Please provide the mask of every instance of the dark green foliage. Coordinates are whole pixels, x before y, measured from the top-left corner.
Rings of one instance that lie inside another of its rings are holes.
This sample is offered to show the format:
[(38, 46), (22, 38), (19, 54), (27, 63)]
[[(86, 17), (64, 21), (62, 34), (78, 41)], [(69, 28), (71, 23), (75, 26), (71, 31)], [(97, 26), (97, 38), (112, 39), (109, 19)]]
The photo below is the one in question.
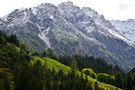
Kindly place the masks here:
[(71, 71), (75, 72), (75, 70), (76, 72), (78, 68), (77, 63), (77, 62), (73, 56), (73, 58), (71, 64)]
[(15, 84), (15, 90), (30, 90), (32, 86), (31, 82), (32, 78), (31, 80), (32, 76), (30, 70), (27, 64), (25, 67), (25, 65), (23, 66), (19, 69), (18, 73), (15, 73), (15, 82), (14, 80)]
[(6, 42), (6, 37), (7, 37), (4, 33), (0, 31), (0, 44), (5, 44)]
[(59, 62), (60, 62), (66, 65), (70, 66), (70, 64), (72, 60), (73, 57), (75, 58), (78, 64), (78, 69), (82, 70), (84, 68), (91, 68), (94, 72), (99, 73), (104, 73), (113, 74), (117, 72), (123, 72), (116, 66), (117, 67), (112, 67), (112, 65), (110, 65), (100, 58), (89, 57), (87, 56), (88, 55), (84, 56), (75, 55), (72, 57), (68, 56), (64, 57), (59, 57)]
[(32, 52), (31, 55), (34, 56), (39, 56), (41, 55), (37, 52)]
[(11, 36), (7, 37), (7, 41), (10, 43), (15, 44), (17, 46), (19, 46), (19, 41), (18, 41), (16, 36), (14, 35), (9, 35)]
[(121, 73), (117, 73), (115, 77), (116, 77), (116, 83), (115, 83), (117, 87), (120, 87), (126, 90), (135, 90), (135, 72), (130, 72), (126, 74)]
[(91, 77), (95, 79), (97, 78), (97, 76), (95, 72), (93, 72), (93, 70), (89, 68), (85, 68), (81, 70), (81, 72), (85, 73), (85, 74), (90, 76)]
[(19, 41), (18, 41), (16, 36), (14, 35), (6, 36), (1, 30), (0, 33), (0, 44), (4, 44), (9, 43), (13, 44), (17, 46), (19, 46)]
[(14, 87), (12, 86), (11, 81), (12, 80), (14, 79), (10, 77), (12, 76), (9, 76), (7, 72), (5, 73), (0, 72), (0, 90), (9, 90)]
[(57, 58), (54, 53), (52, 49), (50, 48), (46, 48), (44, 53), (41, 54), (42, 57), (46, 57), (51, 58), (57, 60)]
[[(135, 74), (134, 69), (128, 74), (126, 74), (122, 71), (120, 70), (118, 66), (114, 66), (114, 67), (111, 65), (110, 65), (102, 60), (102, 59), (99, 58), (89, 57), (87, 55), (85, 56), (81, 56), (75, 55), (74, 57), (75, 59), (78, 63), (78, 68), (81, 70), (85, 68), (90, 68), (98, 74), (101, 73), (106, 73), (106, 75), (109, 74), (114, 76), (115, 78), (115, 80), (108, 77), (104, 77), (99, 79), (99, 75), (98, 78), (98, 80), (102, 82), (117, 86), (117, 87), (127, 90), (135, 90)], [(64, 57), (60, 57), (59, 60), (62, 63), (66, 65), (70, 66), (70, 62), (72, 61), (72, 57), (68, 56)], [(88, 72), (87, 74), (89, 74)]]
[(115, 77), (114, 76), (103, 73), (101, 73), (97, 75), (97, 80), (102, 82), (114, 85), (115, 81)]
[[(82, 74), (80, 77), (75, 71), (77, 70), (77, 64), (75, 60), (73, 58), (72, 67), (72, 71), (66, 74), (61, 70), (60, 69), (57, 73), (54, 68), (50, 70), (48, 67), (47, 63), (45, 63), (42, 67), (40, 60), (38, 60), (34, 63), (31, 66), (30, 64), (32, 60), (32, 57), (30, 53), (26, 51), (24, 46), (23, 45), (19, 45), (17, 41), (16, 38), (17, 37), (11, 36), (8, 37), (3, 34), (2, 33), (1, 39), (0, 39), (2, 43), (0, 43), (0, 90), (92, 90), (91, 88), (92, 86), (90, 82), (89, 83), (88, 78), (83, 78)], [(49, 57), (52, 57), (52, 53), (49, 49), (47, 53), (48, 58)], [(9, 41), (12, 39), (13, 39), (13, 41)], [(18, 45), (21, 47), (17, 47)], [(34, 53), (34, 55), (38, 55), (36, 54)]]
[[(82, 73), (81, 75), (76, 74), (78, 69), (86, 68), (90, 68), (95, 71), (98, 75), (96, 77), (95, 73), (90, 72), (87, 74), (96, 79), (102, 82), (114, 85), (121, 88), (125, 90), (135, 90), (135, 74), (134, 70), (131, 72), (127, 74), (123, 73), (118, 67), (113, 67), (102, 60), (102, 59), (85, 56), (85, 57), (74, 55), (76, 56), (70, 57), (61, 57), (60, 56), (59, 61), (65, 64), (70, 66), (71, 64), (71, 71), (66, 74), (61, 70), (60, 69), (57, 73), (54, 68), (50, 70), (48, 67), (47, 62), (43, 65), (42, 66), (40, 60), (38, 60), (32, 65), (30, 65), (31, 61), (33, 60), (33, 56), (31, 55), (38, 56), (40, 55), (37, 53), (31, 53), (27, 51), (25, 46), (19, 43), (15, 36), (11, 35), (12, 36), (7, 36), (1, 32), (0, 33), (0, 90), (103, 90), (103, 88), (98, 86), (98, 82), (92, 83), (88, 80), (87, 75), (85, 79)], [(54, 58), (58, 59), (56, 57), (51, 49), (47, 49), (45, 53), (45, 56), (50, 58)], [(100, 73), (108, 73), (106, 74), (98, 74)], [(110, 74), (112, 75), (107, 75)]]

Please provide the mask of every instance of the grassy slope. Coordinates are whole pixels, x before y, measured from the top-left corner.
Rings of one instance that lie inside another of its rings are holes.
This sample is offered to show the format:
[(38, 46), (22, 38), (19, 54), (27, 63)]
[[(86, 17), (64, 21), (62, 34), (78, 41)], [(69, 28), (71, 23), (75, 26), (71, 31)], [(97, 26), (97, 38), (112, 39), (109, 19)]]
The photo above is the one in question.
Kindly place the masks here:
[[(39, 57), (34, 56), (36, 57), (33, 58), (35, 62), (37, 60), (41, 61), (41, 62), (43, 66), (45, 62), (47, 62), (48, 68), (52, 69), (53, 68), (57, 71), (61, 69), (66, 73), (70, 70), (70, 67), (66, 66), (67, 65), (62, 64), (59, 62), (55, 60), (48, 58), (43, 58), (43, 59)], [(103, 88), (105, 88), (105, 90), (116, 90), (116, 89), (120, 90), (120, 89), (114, 86), (100, 82), (99, 82), (96, 80), (88, 76), (89, 81), (93, 83), (96, 81), (97, 81), (99, 86)], [(78, 71), (78, 74), (80, 74), (80, 71)], [(85, 75), (84, 74), (84, 76), (85, 76)]]

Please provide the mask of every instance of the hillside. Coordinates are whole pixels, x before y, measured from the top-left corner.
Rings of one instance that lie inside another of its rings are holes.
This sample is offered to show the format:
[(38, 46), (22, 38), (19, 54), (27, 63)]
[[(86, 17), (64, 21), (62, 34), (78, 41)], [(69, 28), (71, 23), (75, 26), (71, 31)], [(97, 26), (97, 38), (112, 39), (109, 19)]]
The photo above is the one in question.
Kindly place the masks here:
[[(45, 62), (47, 63), (49, 68), (52, 69), (54, 68), (58, 73), (59, 70), (63, 70), (65, 72), (63, 73), (68, 73), (69, 72), (71, 68), (63, 64), (62, 64), (55, 60), (49, 58), (45, 58), (43, 59), (39, 57), (34, 57), (34, 61), (39, 60), (40, 60), (40, 61), (42, 64), (43, 66)], [(94, 82), (98, 82), (99, 87), (101, 87), (105, 89), (111, 90), (115, 90), (116, 88), (116, 87), (111, 85), (99, 82), (91, 77), (88, 76), (88, 80), (92, 83), (94, 84)], [(81, 73), (82, 72), (78, 71), (78, 74), (81, 75)], [(86, 76), (84, 73), (84, 78)]]
[(53, 67), (57, 72), (62, 69), (66, 74), (70, 69), (70, 67), (60, 63), (60, 62), (57, 61), (49, 58), (43, 58), (36, 56), (32, 57), (34, 58), (34, 62), (33, 60), (32, 63), (37, 61), (38, 59), (40, 61), (43, 66), (46, 62), (48, 64), (48, 68), (52, 69)]
[[(94, 88), (102, 89), (105, 90), (105, 89), (112, 90), (118, 89), (117, 87), (97, 81), (96, 79), (92, 79), (91, 77), (87, 76), (87, 79), (85, 74), (84, 73), (81, 79), (81, 72), (79, 71), (75, 72), (77, 73), (71, 72), (69, 71), (73, 71), (67, 66), (58, 62), (58, 61), (48, 58), (42, 58), (38, 56), (34, 56), (30, 54), (33, 52), (29, 52), (25, 50), (25, 46), (21, 44), (18, 43), (18, 41), (14, 35), (8, 37), (4, 34), (0, 33), (0, 42), (1, 40), (0, 47), (0, 89), (3, 90), (42, 90), (40, 89), (45, 90), (51, 90), (54, 88), (60, 90), (63, 88), (69, 90), (67, 89), (71, 88), (74, 90), (77, 88), (78, 88), (81, 90), (94, 90)], [(61, 85), (59, 86), (54, 86), (56, 85)], [(79, 85), (79, 87), (76, 86)], [(60, 83), (55, 83), (58, 82)]]

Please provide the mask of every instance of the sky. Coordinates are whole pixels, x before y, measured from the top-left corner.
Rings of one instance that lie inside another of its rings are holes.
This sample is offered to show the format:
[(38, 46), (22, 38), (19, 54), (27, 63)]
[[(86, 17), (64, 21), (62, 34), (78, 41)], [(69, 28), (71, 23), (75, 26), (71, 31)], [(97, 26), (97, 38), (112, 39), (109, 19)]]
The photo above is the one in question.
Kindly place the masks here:
[(36, 6), (41, 4), (42, 3), (51, 3), (57, 5), (61, 3), (61, 2), (72, 1), (74, 4), (75, 5), (82, 7), (90, 7), (96, 11), (100, 14), (104, 15), (106, 19), (110, 20), (112, 19), (117, 20), (115, 19), (120, 20), (135, 19), (135, 0), (1, 0), (0, 3), (0, 17), (4, 16), (16, 9), (23, 8), (35, 7)]

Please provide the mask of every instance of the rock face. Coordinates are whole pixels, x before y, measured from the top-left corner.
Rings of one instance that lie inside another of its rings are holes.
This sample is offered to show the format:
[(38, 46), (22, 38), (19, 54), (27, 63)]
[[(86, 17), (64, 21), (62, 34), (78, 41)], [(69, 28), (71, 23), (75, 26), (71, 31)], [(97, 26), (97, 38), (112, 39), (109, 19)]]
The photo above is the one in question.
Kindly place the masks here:
[(122, 34), (131, 41), (134, 42), (135, 42), (135, 19), (130, 19), (126, 21), (114, 20), (111, 21), (111, 22), (118, 31), (118, 32)]
[(135, 67), (135, 44), (126, 38), (115, 29), (111, 22), (105, 19), (103, 15), (99, 15), (97, 12), (92, 9), (88, 7), (80, 8), (76, 6), (74, 6), (72, 2), (64, 2), (57, 6), (49, 3), (42, 4), (36, 7), (31, 8), (27, 9), (17, 9), (11, 13), (6, 16), (1, 18), (0, 21), (0, 30), (1, 30), (7, 33), (8, 35), (13, 34), (17, 35), (18, 38), (21, 42), (26, 44), (30, 50), (36, 50), (40, 52), (44, 52), (44, 48), (52, 48), (58, 56), (59, 55), (71, 55), (73, 54), (86, 55), (86, 54), (90, 56), (100, 57), (104, 58), (107, 62), (113, 65), (117, 65), (122, 69), (127, 72), (133, 68)]

